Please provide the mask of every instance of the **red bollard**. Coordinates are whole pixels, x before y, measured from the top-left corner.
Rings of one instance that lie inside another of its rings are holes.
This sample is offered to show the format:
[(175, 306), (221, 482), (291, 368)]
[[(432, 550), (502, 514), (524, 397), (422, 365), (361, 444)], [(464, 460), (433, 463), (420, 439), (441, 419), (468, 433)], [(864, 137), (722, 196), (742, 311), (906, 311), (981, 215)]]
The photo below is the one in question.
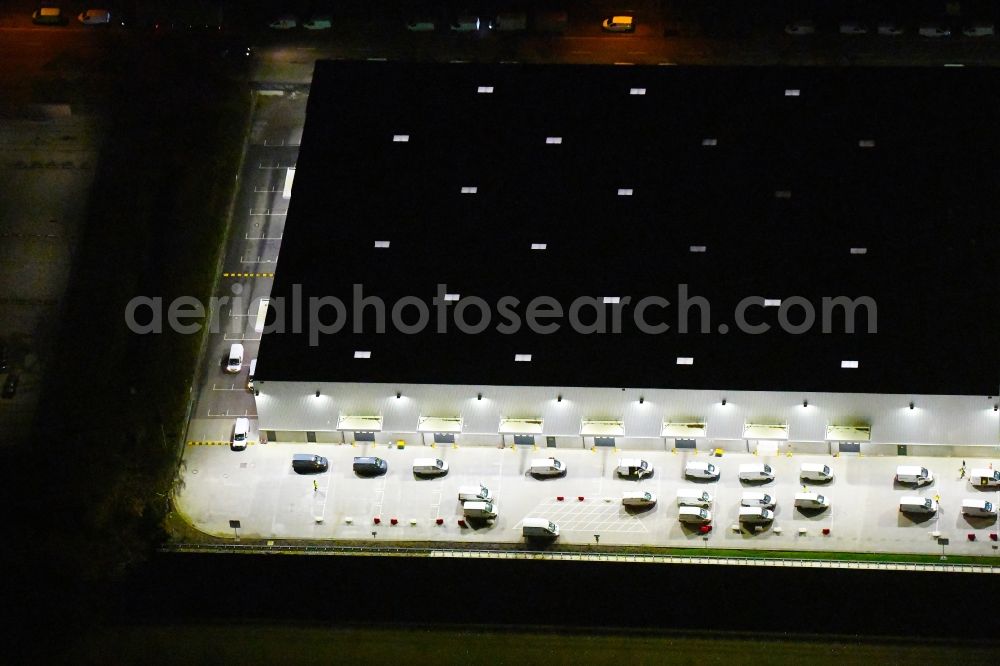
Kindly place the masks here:
[(829, 535), (830, 533), (830, 528), (823, 528), (822, 530), (822, 534), (825, 535)]
[(578, 501), (584, 501), (584, 496), (578, 496)]
[(561, 501), (560, 502), (564, 500), (564, 496), (558, 496), (556, 497), (557, 501)]
[(989, 537), (991, 541), (996, 541), (998, 540), (998, 536), (997, 533), (993, 532), (995, 533), (990, 533)]
[(396, 525), (398, 524), (398, 520), (395, 518), (391, 518), (390, 521), (391, 525)]
[(465, 527), (467, 526), (465, 520), (461, 519), (460, 518), (457, 522), (459, 526), (464, 528)]
[(976, 535), (973, 533), (968, 533), (967, 536), (968, 540), (971, 541), (975, 541), (976, 539)]
[(381, 521), (379, 517), (374, 517), (374, 524), (378, 525)]
[(442, 525), (444, 523), (444, 519), (442, 518), (437, 518), (436, 520), (436, 524), (438, 525)]

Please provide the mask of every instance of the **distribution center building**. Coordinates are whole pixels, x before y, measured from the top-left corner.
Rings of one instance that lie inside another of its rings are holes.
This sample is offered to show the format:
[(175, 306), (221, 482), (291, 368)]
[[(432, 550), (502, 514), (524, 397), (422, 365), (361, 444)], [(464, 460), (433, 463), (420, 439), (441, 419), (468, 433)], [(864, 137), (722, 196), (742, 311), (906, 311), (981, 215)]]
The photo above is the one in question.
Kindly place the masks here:
[(430, 64), (317, 62), (288, 215), (255, 376), (260, 431), (271, 441), (451, 443), (785, 450), (901, 452), (900, 445), (1000, 445), (1000, 332), (996, 211), (1000, 209), (1000, 90), (995, 73), (985, 69), (735, 68)]

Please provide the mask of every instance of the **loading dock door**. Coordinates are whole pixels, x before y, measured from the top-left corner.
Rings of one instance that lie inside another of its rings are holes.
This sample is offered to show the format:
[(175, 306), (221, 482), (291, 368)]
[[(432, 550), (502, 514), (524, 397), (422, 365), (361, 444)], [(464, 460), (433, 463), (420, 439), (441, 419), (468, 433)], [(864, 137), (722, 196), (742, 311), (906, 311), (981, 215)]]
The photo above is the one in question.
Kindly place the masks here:
[(514, 443), (516, 445), (523, 445), (534, 446), (535, 442), (535, 439), (533, 435), (513, 435)]

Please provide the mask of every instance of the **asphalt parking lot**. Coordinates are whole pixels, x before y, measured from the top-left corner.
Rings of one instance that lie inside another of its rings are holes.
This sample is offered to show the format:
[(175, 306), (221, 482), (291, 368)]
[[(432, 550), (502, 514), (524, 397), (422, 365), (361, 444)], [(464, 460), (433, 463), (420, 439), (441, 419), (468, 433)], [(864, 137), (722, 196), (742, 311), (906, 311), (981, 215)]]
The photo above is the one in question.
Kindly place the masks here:
[[(722, 469), (719, 480), (695, 482), (681, 477), (686, 460), (709, 460), (707, 453), (625, 452), (602, 448), (594, 450), (470, 447), (393, 447), (272, 443), (234, 452), (223, 446), (189, 446), (176, 507), (200, 530), (217, 536), (234, 537), (229, 520), (240, 520), (240, 537), (268, 539), (328, 539), (389, 541), (522, 542), (520, 527), (524, 517), (544, 517), (560, 525), (560, 543), (600, 544), (861, 552), (942, 553), (938, 537), (947, 537), (946, 554), (994, 554), (997, 543), (988, 536), (998, 530), (997, 520), (972, 518), (961, 514), (961, 501), (966, 498), (1000, 499), (996, 491), (982, 492), (958, 477), (961, 461), (949, 458), (821, 456), (806, 455), (766, 457), (730, 453), (709, 459)], [(707, 536), (677, 519), (676, 490), (682, 487), (702, 487), (714, 496), (712, 530)], [(792, 505), (794, 494), (803, 490), (797, 471), (803, 461), (829, 464), (836, 475), (831, 483), (806, 485), (830, 498), (830, 509), (806, 513)], [(737, 519), (742, 490), (761, 489), (777, 498), (774, 523), (754, 532), (740, 527)], [(459, 486), (481, 483), (493, 490), (499, 514), (496, 520), (459, 523), (463, 516), (457, 493)], [(915, 489), (893, 483), (897, 464), (924, 465), (937, 477), (931, 485)], [(639, 481), (619, 478), (614, 471), (619, 457), (640, 455), (654, 465), (655, 474)], [(938, 514), (924, 518), (899, 513), (898, 502), (904, 494), (941, 498)], [(776, 480), (761, 485), (741, 483), (736, 476), (739, 463), (767, 462), (775, 469)], [(569, 467), (564, 477), (538, 479), (527, 474), (529, 459), (554, 455)], [(315, 453), (329, 458), (331, 468), (323, 474), (301, 475), (291, 469), (292, 453)], [(372, 478), (356, 477), (351, 467), (353, 456), (376, 455), (388, 460), (388, 474)], [(427, 479), (414, 477), (411, 467), (414, 458), (434, 456), (450, 462), (448, 475)], [(647, 510), (626, 509), (621, 502), (622, 491), (639, 488), (656, 494), (659, 502)], [(966, 460), (968, 468), (986, 466), (990, 460)]]

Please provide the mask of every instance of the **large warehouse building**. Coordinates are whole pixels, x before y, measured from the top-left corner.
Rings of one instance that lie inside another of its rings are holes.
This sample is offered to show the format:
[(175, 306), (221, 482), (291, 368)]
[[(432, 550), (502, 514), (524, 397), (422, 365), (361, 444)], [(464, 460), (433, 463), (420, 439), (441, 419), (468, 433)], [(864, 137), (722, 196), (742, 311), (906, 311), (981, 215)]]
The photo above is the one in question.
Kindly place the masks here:
[(256, 379), (259, 428), (271, 441), (451, 443), (784, 450), (903, 452), (906, 445), (999, 445), (1000, 246), (995, 221), (1000, 205), (1000, 89), (995, 72), (973, 69), (756, 69), (319, 62), (316, 71)]

